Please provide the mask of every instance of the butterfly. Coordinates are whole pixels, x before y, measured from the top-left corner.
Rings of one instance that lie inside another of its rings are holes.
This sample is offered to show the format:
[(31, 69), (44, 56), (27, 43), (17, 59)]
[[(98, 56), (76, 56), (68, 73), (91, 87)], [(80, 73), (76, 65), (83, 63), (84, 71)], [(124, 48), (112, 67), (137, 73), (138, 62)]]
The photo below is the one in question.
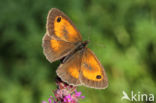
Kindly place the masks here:
[(87, 47), (88, 41), (82, 41), (82, 38), (80, 33), (72, 22), (63, 12), (58, 9), (54, 8), (52, 8), (49, 12), (47, 18), (46, 28), (46, 32), (43, 38), (42, 43), (43, 50), (44, 54), (49, 62), (51, 62), (51, 63), (55, 61), (60, 60), (62, 61), (56, 71), (57, 75), (61, 78), (61, 80), (71, 85), (75, 85), (75, 86), (79, 85), (83, 85), (91, 88), (102, 89), (106, 88), (108, 85), (108, 80), (105, 71), (103, 67), (93, 52), (88, 48)]

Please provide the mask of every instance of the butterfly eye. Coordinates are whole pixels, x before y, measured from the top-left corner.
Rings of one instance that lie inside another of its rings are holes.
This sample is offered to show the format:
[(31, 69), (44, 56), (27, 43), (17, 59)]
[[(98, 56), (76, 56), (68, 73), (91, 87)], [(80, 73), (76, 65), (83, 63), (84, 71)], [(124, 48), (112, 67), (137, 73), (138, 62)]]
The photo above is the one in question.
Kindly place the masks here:
[(58, 17), (57, 20), (57, 22), (60, 22), (61, 21), (61, 17)]
[(101, 79), (101, 75), (97, 75), (96, 77), (97, 79)]

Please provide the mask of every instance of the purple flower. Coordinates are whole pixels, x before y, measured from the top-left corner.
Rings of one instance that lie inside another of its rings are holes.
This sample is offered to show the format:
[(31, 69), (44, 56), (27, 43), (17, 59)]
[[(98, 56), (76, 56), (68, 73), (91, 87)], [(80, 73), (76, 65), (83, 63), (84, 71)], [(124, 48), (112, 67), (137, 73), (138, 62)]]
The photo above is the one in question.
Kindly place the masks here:
[(52, 101), (50, 97), (48, 100), (49, 103), (52, 103)]
[(86, 96), (81, 96), (81, 99), (84, 99), (85, 97)]
[(48, 103), (46, 101), (42, 101), (42, 103)]
[[(79, 92), (76, 91), (77, 87), (76, 86), (68, 85), (68, 84), (64, 82), (59, 79), (56, 83), (58, 88), (56, 89), (58, 90), (53, 91), (55, 97), (50, 96), (50, 98), (48, 100), (49, 103), (52, 103), (52, 99), (53, 101), (53, 103), (78, 103), (78, 101), (81, 99), (85, 99), (83, 98), (85, 97), (80, 95), (83, 93)], [(46, 103), (48, 102), (43, 101), (42, 103)]]
[(82, 93), (80, 92), (75, 91), (75, 95), (76, 97), (80, 97)]
[(81, 96), (82, 93), (80, 92), (75, 91), (75, 96), (80, 98), (83, 99), (85, 98), (85, 96)]
[(63, 99), (65, 103), (68, 103), (72, 101), (72, 98), (70, 94), (66, 96), (63, 98)]

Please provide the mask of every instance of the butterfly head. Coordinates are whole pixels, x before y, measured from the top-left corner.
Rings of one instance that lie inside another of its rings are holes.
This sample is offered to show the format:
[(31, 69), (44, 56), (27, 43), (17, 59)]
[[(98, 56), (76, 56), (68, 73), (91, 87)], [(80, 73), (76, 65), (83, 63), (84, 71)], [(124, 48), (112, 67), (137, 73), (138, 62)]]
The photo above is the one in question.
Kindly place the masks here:
[(86, 41), (82, 42), (82, 46), (85, 47), (86, 47), (89, 42), (87, 39)]

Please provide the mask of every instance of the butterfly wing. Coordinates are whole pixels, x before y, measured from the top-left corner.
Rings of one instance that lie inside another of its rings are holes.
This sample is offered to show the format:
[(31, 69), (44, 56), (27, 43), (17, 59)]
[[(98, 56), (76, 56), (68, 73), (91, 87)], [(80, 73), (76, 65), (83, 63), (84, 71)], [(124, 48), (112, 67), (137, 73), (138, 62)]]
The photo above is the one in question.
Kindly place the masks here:
[(106, 74), (104, 70), (104, 69), (100, 63), (97, 58), (91, 50), (87, 48), (86, 47), (83, 53), (81, 65), (80, 80), (84, 85), (89, 87), (94, 88), (100, 89), (105, 88), (108, 86), (108, 82)]
[(55, 8), (52, 8), (49, 12), (47, 19), (47, 25), (46, 23), (47, 32), (49, 35), (61, 40), (68, 42), (74, 43), (78, 43), (78, 42), (82, 41), (82, 38), (79, 31), (77, 30), (75, 26), (72, 22), (64, 13), (59, 10)]
[(42, 41), (42, 45), (44, 53), (44, 54), (49, 61), (52, 62), (53, 62), (60, 59), (69, 54), (72, 50), (73, 49), (76, 47), (74, 44), (67, 42), (65, 42), (61, 40), (56, 40), (52, 37), (47, 34), (45, 34)]
[(59, 10), (54, 8), (50, 10), (47, 18), (46, 31), (47, 29), (45, 36), (43, 38), (42, 46), (44, 50), (44, 53), (47, 59), (51, 62), (58, 60), (66, 56), (72, 52), (82, 40), (81, 36), (79, 32), (68, 17), (62, 12)]
[(72, 55), (62, 64), (58, 67), (57, 71), (56, 71), (58, 76), (64, 81), (71, 85), (79, 85), (81, 84), (79, 78), (80, 71), (81, 65), (82, 51), (78, 51)]

